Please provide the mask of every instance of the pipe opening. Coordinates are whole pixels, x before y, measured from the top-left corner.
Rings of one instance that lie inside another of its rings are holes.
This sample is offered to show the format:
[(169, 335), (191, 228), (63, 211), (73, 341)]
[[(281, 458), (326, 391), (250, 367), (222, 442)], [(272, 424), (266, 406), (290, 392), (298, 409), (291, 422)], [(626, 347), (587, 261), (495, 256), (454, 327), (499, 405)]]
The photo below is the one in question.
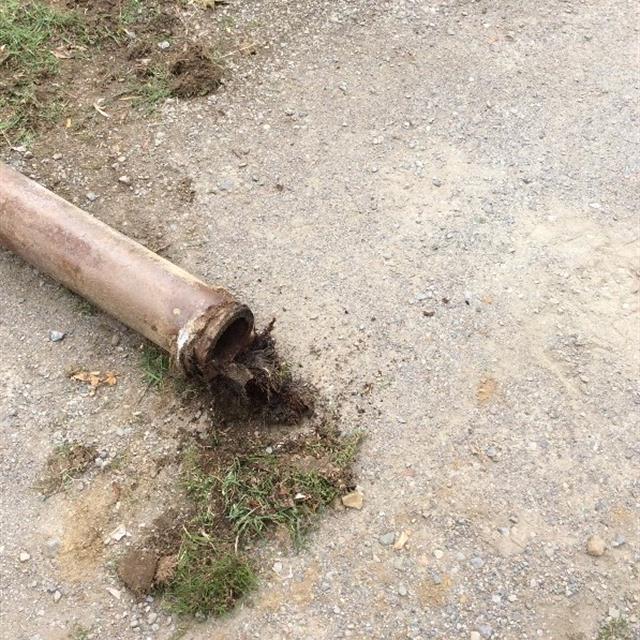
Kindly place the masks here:
[(221, 362), (227, 362), (232, 360), (237, 354), (240, 349), (247, 344), (253, 325), (247, 318), (239, 317), (234, 320), (222, 331), (215, 344), (209, 353), (209, 359)]

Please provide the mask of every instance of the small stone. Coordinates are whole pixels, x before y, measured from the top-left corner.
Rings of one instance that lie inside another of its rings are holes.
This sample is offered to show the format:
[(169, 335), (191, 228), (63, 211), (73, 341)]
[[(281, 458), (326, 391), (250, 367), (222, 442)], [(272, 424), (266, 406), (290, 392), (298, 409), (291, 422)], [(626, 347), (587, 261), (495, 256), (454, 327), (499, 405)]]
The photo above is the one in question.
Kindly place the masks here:
[(398, 588), (398, 594), (403, 597), (405, 597), (407, 594), (407, 589), (405, 585), (399, 585)]
[(625, 544), (627, 542), (626, 541), (625, 537), (621, 534), (617, 534), (611, 544), (612, 547), (617, 548)]
[(58, 153), (54, 153), (52, 157), (55, 161), (61, 160), (62, 158), (63, 157), (61, 153), (57, 152)]
[(352, 509), (361, 510), (363, 506), (363, 494), (359, 491), (356, 490), (345, 495), (341, 499), (342, 503), (344, 506)]
[(442, 180), (436, 177), (434, 177), (433, 179), (432, 177), (432, 182), (433, 186), (437, 187), (441, 187), (443, 184)]
[(492, 460), (496, 460), (498, 456), (498, 453), (495, 447), (491, 446), (487, 448), (485, 452), (487, 456), (488, 457)]
[(428, 317), (433, 317), (435, 314), (435, 310), (433, 309), (426, 309), (422, 311), (423, 316)]
[(126, 529), (124, 525), (119, 525), (116, 529), (109, 534), (109, 538), (115, 541), (119, 541), (127, 535)]
[(111, 587), (107, 587), (106, 589), (109, 594), (113, 597), (118, 600), (120, 600), (121, 596), (121, 594), (120, 590)]
[(218, 184), (218, 188), (223, 191), (231, 191), (234, 187), (234, 182), (231, 178), (227, 178), (223, 180)]
[(471, 559), (470, 562), (473, 568), (478, 569), (482, 568), (485, 564), (483, 559), (482, 558), (477, 556)]
[(395, 537), (395, 533), (393, 532), (390, 532), (380, 535), (378, 539), (381, 545), (386, 546), (392, 545), (394, 543)]
[(27, 562), (31, 557), (29, 553), (25, 551), (22, 551), (19, 555), (19, 561), (22, 562)]
[(587, 554), (596, 557), (600, 557), (605, 553), (606, 547), (605, 541), (601, 537), (597, 535), (593, 535), (587, 540), (586, 547)]
[(59, 602), (59, 601), (62, 597), (62, 593), (58, 590), (56, 590), (53, 595), (54, 602)]
[(147, 623), (150, 625), (154, 624), (156, 621), (158, 617), (158, 614), (154, 612), (150, 612), (147, 618)]
[(492, 626), (486, 623), (484, 623), (478, 626), (478, 630), (481, 636), (486, 639), (491, 637), (493, 635), (493, 631)]
[(470, 640), (481, 640), (481, 636), (479, 632), (477, 631), (473, 631), (470, 635)]
[(49, 333), (49, 340), (52, 342), (57, 342), (62, 341), (65, 337), (65, 332), (63, 332), (55, 330), (50, 330)]
[(32, 152), (30, 151), (26, 151), (23, 157), (28, 160), (33, 158), (34, 156)]
[(90, 191), (85, 194), (86, 199), (90, 201), (91, 202), (95, 202), (93, 201), (97, 200), (98, 196), (95, 192)]
[(118, 178), (118, 180), (119, 182), (126, 185), (130, 185), (131, 183), (131, 179), (130, 177), (126, 175), (123, 175)]
[(116, 333), (112, 335), (110, 342), (112, 346), (118, 346), (120, 343), (120, 339), (121, 341), (120, 335)]
[(45, 547), (44, 551), (47, 556), (51, 558), (55, 557), (60, 547), (60, 541), (56, 538), (51, 538), (45, 542)]
[(169, 48), (170, 46), (170, 42), (165, 40), (158, 43), (158, 47), (162, 50), (165, 50)]
[(434, 550), (433, 554), (436, 559), (440, 559), (443, 557), (444, 553), (442, 550), (437, 549), (435, 550)]

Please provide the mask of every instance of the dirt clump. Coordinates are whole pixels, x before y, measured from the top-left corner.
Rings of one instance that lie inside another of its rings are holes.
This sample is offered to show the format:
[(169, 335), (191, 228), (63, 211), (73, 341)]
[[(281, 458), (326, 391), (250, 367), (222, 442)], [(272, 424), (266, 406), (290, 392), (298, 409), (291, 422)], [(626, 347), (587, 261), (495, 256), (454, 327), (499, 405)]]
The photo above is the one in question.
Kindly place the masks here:
[(75, 442), (59, 445), (49, 457), (40, 479), (35, 487), (47, 497), (65, 489), (68, 484), (85, 472), (99, 454), (95, 447)]
[(195, 44), (186, 45), (169, 66), (170, 76), (169, 86), (171, 95), (181, 98), (189, 98), (208, 95), (218, 89), (221, 83), (223, 75), (223, 68), (208, 55), (201, 45)]
[(133, 548), (120, 558), (117, 567), (117, 572), (119, 577), (127, 588), (136, 595), (140, 596), (149, 593), (152, 587), (156, 573), (156, 569), (158, 562), (158, 557), (154, 550)]

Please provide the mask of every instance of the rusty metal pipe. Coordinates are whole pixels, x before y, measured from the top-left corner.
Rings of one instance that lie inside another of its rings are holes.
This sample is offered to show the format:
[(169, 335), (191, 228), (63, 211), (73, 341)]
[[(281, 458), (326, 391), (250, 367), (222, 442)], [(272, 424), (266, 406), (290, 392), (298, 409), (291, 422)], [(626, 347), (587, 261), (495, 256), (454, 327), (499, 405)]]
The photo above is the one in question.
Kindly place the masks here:
[(186, 374), (210, 377), (231, 361), (250, 339), (253, 331), (253, 315), (247, 306), (240, 303), (225, 289), (210, 286), (4, 164), (0, 162), (0, 244), (73, 291), (77, 293), (170, 353)]

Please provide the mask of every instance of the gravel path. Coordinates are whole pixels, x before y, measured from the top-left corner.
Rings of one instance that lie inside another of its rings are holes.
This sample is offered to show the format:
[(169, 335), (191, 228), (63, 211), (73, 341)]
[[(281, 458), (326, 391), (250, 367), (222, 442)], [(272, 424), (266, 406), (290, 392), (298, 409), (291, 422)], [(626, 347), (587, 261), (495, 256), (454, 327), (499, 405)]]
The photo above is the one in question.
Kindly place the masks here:
[[(592, 639), (611, 619), (639, 638), (639, 364), (638, 87), (638, 6), (623, 0), (527, 3), (393, 1), (372, 7), (363, 2), (302, 5), (308, 20), (281, 37), (281, 46), (259, 70), (251, 59), (241, 63), (226, 92), (192, 104), (168, 103), (159, 126), (147, 132), (149, 143), (127, 150), (132, 159), (155, 158), (193, 178), (196, 200), (178, 217), (157, 201), (133, 226), (166, 218), (171, 258), (214, 281), (227, 283), (265, 320), (277, 315), (276, 333), (286, 353), (343, 413), (343, 427), (368, 430), (358, 467), (365, 508), (327, 516), (303, 553), (280, 556), (253, 599), (224, 621), (195, 624), (182, 636), (190, 640), (229, 639)], [(71, 296), (4, 252), (0, 256), (0, 344), (0, 391), (2, 526), (3, 639), (65, 639), (75, 623), (97, 638), (171, 638), (176, 625), (150, 601), (137, 605), (102, 562), (103, 542), (86, 544), (96, 527), (126, 523), (132, 532), (161, 508), (158, 496), (171, 491), (172, 469), (155, 471), (152, 462), (174, 446), (173, 433), (186, 419), (153, 394), (145, 398), (134, 354), (140, 340), (104, 316), (81, 316)], [(100, 472), (84, 489), (42, 503), (31, 488), (50, 450), (63, 437), (88, 435), (113, 458), (125, 451), (139, 461), (135, 508), (113, 498), (108, 475)], [(64, 368), (91, 353), (91, 366), (120, 372), (118, 388), (87, 397), (65, 379)], [(46, 337), (51, 329), (69, 333), (57, 344)]]

